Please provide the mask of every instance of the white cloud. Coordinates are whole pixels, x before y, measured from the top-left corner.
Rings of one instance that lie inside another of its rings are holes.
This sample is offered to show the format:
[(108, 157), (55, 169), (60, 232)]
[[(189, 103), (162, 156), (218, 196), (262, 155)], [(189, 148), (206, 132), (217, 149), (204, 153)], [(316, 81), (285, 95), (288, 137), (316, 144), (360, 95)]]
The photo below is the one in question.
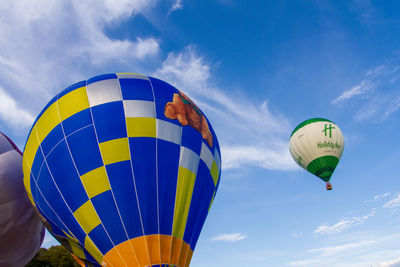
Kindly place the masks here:
[(361, 241), (339, 245), (333, 246), (329, 246), (313, 249), (308, 250), (307, 253), (315, 254), (312, 258), (303, 260), (298, 260), (289, 262), (288, 266), (320, 266), (324, 265), (333, 266), (352, 266), (351, 264), (347, 264), (341, 263), (337, 264), (340, 260), (337, 256), (344, 253), (349, 254), (353, 251), (368, 247), (374, 244), (376, 242), (373, 240), (367, 240), (365, 241)]
[(374, 196), (372, 199), (367, 200), (363, 201), (364, 203), (371, 202), (379, 200), (383, 198), (385, 198), (391, 195), (390, 194), (388, 191), (387, 193), (386, 193), (379, 195)]
[(362, 81), (361, 83), (355, 86), (348, 90), (343, 92), (340, 96), (333, 100), (332, 103), (336, 104), (343, 101), (351, 98), (355, 96), (360, 95), (366, 92), (371, 88), (368, 86), (366, 81)]
[(340, 245), (323, 247), (309, 250), (308, 252), (313, 253), (319, 253), (323, 256), (329, 256), (351, 250), (371, 245), (372, 244), (376, 242), (373, 240), (365, 240), (367, 241), (362, 241)]
[[(0, 57), (0, 85), (5, 95), (13, 98), (16, 107), (24, 107), (22, 111), (23, 116), (18, 121), (4, 120), (8, 125), (19, 123), (29, 129), (29, 114), (37, 114), (54, 95), (73, 83), (101, 73), (132, 70), (139, 73), (148, 73), (160, 52), (160, 41), (150, 36), (138, 36), (127, 39), (110, 38), (106, 33), (106, 29), (116, 27), (124, 20), (139, 13), (144, 14), (159, 1), (155, 0), (122, 0), (118, 1), (104, 0), (75, 1), (69, 2), (42, 0), (35, 1), (21, 0), (8, 3), (0, 2), (0, 50), (4, 52)], [(172, 83), (186, 92), (201, 106), (210, 119), (214, 128), (221, 137), (221, 147), (231, 154), (222, 155), (224, 169), (250, 164), (270, 169), (292, 169), (296, 168), (287, 148), (287, 141), (291, 126), (287, 118), (271, 109), (268, 101), (250, 101), (246, 96), (232, 91), (225, 93), (211, 82), (210, 64), (195, 52), (194, 47), (190, 46), (179, 53), (169, 53), (162, 66), (153, 72), (155, 76)], [(182, 0), (172, 1), (174, 8), (182, 7)]]
[(381, 267), (400, 267), (400, 257), (397, 257), (399, 258), (389, 261), (382, 262), (378, 265)]
[(235, 242), (246, 239), (248, 237), (246, 234), (240, 233), (229, 233), (227, 234), (221, 234), (213, 237), (209, 240), (215, 241), (228, 242)]
[(386, 197), (390, 195), (390, 193), (386, 192), (388, 193), (385, 193), (381, 195), (374, 196), (374, 200), (375, 200)]
[[(138, 72), (144, 71), (142, 62), (153, 59), (159, 52), (159, 42), (155, 37), (147, 36), (137, 36), (131, 39), (110, 38), (106, 33), (106, 29), (117, 27), (120, 22), (136, 14), (144, 12), (155, 4), (157, 0), (95, 0), (83, 1), (19, 0), (21, 1), (0, 2), (0, 51), (2, 51), (0, 58), (0, 86), (6, 94), (14, 98), (14, 103), (18, 106), (23, 106), (29, 113), (37, 114), (51, 98), (55, 94), (71, 84), (98, 74), (112, 71), (116, 71), (115, 65), (123, 71), (132, 70)], [(12, 121), (4, 121), (10, 125)]]
[(387, 202), (382, 206), (385, 208), (395, 208), (400, 207), (400, 192), (396, 197)]
[[(281, 149), (274, 150), (263, 147), (251, 146), (253, 145), (245, 146), (222, 146), (222, 150), (224, 154), (223, 163), (224, 163), (223, 167), (226, 169), (233, 168), (238, 168), (244, 165), (248, 164), (252, 164), (268, 169), (287, 169), (292, 167), (290, 163), (293, 161), (291, 157), (287, 152), (287, 148), (285, 143)], [(293, 169), (298, 167), (293, 164)]]
[(328, 234), (339, 233), (350, 227), (354, 225), (357, 225), (362, 223), (370, 217), (374, 216), (376, 212), (372, 210), (372, 212), (364, 216), (360, 217), (356, 216), (342, 219), (335, 224), (331, 225), (327, 225), (325, 224), (318, 226), (318, 228), (313, 232), (316, 234), (321, 234), (319, 235)]
[(327, 225), (321, 225), (313, 232), (317, 234), (338, 233), (341, 232), (345, 229), (349, 227), (353, 222), (353, 221), (354, 220), (345, 218), (346, 219), (341, 219), (340, 221), (335, 224), (331, 226)]
[(149, 38), (144, 40), (140, 38), (138, 38), (136, 43), (135, 44), (134, 51), (133, 51), (136, 56), (140, 59), (144, 58), (149, 55), (154, 55), (158, 53), (159, 49), (159, 45), (158, 41), (152, 38)]
[(287, 119), (278, 113), (271, 111), (267, 101), (256, 103), (247, 99), (247, 97), (231, 91), (229, 95), (225, 93), (211, 82), (210, 66), (205, 59), (197, 54), (193, 46), (190, 46), (180, 53), (170, 53), (160, 69), (156, 70), (154, 75), (174, 85), (190, 96), (202, 109), (210, 120), (214, 129), (219, 137), (222, 153), (223, 169), (236, 168), (250, 164), (269, 169), (295, 169), (296, 166), (289, 153), (288, 146), (288, 137), (290, 133), (290, 125)]
[(7, 124), (16, 129), (25, 127), (29, 127), (34, 122), (34, 117), (29, 112), (25, 110), (17, 104), (17, 102), (0, 87), (0, 118)]
[(382, 116), (382, 117), (384, 120), (388, 118), (391, 115), (400, 109), (400, 97), (398, 97), (392, 100), (392, 101), (384, 112)]
[(291, 236), (294, 238), (299, 238), (304, 236), (304, 233), (303, 232), (300, 232), (296, 233), (291, 233)]
[[(310, 266), (314, 265), (315, 267), (315, 264), (320, 264), (321, 262), (321, 260), (319, 259), (306, 259), (308, 260), (304, 260), (292, 261), (287, 264), (290, 266)], [(326, 261), (325, 264), (327, 263)]]
[(332, 102), (333, 104), (348, 103), (348, 104), (342, 108), (351, 108), (356, 107), (357, 111), (351, 110), (352, 113), (355, 113), (355, 120), (362, 121), (374, 119), (379, 122), (385, 120), (400, 110), (400, 94), (398, 89), (400, 85), (400, 58), (395, 56), (391, 61), (386, 63), (366, 72), (364, 79), (351, 88), (344, 91), (336, 98)]
[(172, 12), (176, 10), (182, 9), (183, 8), (182, 1), (183, 0), (174, 0), (174, 1), (170, 10), (170, 12)]
[[(345, 267), (382, 266), (378, 263), (387, 263), (382, 260), (389, 258), (393, 258), (393, 255), (398, 255), (400, 251), (398, 250), (388, 249), (398, 244), (399, 234), (394, 234), (383, 236), (372, 236), (365, 233), (356, 234), (352, 232), (349, 236), (351, 240), (347, 240), (345, 243), (309, 249), (301, 253), (302, 256), (309, 254), (306, 259), (293, 260), (288, 263), (289, 266), (300, 266), (315, 267), (320, 266)], [(338, 243), (338, 239), (336, 238), (332, 240), (325, 240), (324, 242)], [(389, 267), (393, 267), (397, 265), (391, 266)]]
[(194, 91), (200, 89), (207, 90), (206, 86), (210, 75), (210, 69), (209, 65), (205, 61), (203, 57), (197, 55), (193, 46), (187, 46), (185, 50), (179, 53), (175, 53), (173, 52), (169, 53), (166, 59), (163, 63), (161, 68), (155, 71), (154, 75), (162, 78), (176, 84), (185, 86), (186, 85), (190, 85), (190, 87), (186, 89)]

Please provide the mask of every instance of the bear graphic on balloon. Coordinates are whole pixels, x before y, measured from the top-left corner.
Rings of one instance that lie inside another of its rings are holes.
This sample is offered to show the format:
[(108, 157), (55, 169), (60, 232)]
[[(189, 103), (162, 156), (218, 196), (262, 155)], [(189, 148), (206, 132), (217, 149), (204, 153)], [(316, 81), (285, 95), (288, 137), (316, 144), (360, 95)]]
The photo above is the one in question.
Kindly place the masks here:
[(165, 106), (165, 116), (170, 119), (176, 119), (183, 125), (188, 125), (192, 127), (201, 133), (202, 137), (206, 140), (209, 146), (212, 147), (213, 143), (213, 138), (206, 119), (198, 107), (194, 104), (192, 100), (179, 90), (179, 94), (175, 93), (174, 92), (172, 102), (168, 102)]

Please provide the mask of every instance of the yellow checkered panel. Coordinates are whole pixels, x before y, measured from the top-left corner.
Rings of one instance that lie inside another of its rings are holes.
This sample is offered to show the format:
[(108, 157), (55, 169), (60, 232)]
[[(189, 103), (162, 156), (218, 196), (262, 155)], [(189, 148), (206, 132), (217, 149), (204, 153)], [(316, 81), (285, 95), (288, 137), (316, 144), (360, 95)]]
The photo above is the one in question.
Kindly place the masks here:
[(91, 198), (104, 192), (111, 189), (110, 185), (109, 184), (108, 177), (104, 166), (95, 169), (81, 176), (81, 180), (86, 191), (89, 197), (90, 198)]

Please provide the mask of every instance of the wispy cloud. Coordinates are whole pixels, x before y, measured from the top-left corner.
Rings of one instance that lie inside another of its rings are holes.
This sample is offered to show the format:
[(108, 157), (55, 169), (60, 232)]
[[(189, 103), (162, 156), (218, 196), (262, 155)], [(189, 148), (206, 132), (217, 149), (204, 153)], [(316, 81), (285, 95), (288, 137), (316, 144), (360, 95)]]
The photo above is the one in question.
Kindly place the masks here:
[(384, 71), (385, 65), (381, 65), (377, 67), (366, 72), (365, 79), (362, 81), (357, 85), (349, 89), (344, 91), (341, 95), (332, 101), (332, 103), (337, 104), (354, 97), (363, 95), (364, 94), (371, 93), (375, 88), (375, 82)]
[(281, 148), (277, 147), (274, 149), (269, 149), (265, 147), (257, 147), (255, 143), (254, 145), (241, 146), (231, 145), (223, 145), (222, 148), (224, 155), (223, 161), (224, 163), (223, 167), (226, 169), (233, 168), (238, 168), (244, 165), (248, 164), (252, 164), (268, 169), (286, 169), (291, 167), (290, 163), (292, 160), (290, 156), (286, 152), (287, 148), (284, 144)]
[(159, 53), (159, 40), (151, 36), (137, 36), (131, 39), (110, 38), (106, 33), (107, 28), (114, 27), (125, 19), (145, 11), (156, 3), (156, 0), (126, 0), (112, 1), (108, 0), (70, 1), (62, 1), (40, 0), (36, 1), (23, 0), (8, 2), (0, 2), (0, 33), (1, 37), (0, 42), (0, 85), (3, 99), (8, 96), (14, 99), (10, 105), (22, 106), (26, 112), (18, 122), (7, 119), (1, 121), (10, 126), (16, 123), (27, 126), (30, 116), (26, 113), (37, 114), (40, 110), (55, 93), (75, 82), (85, 79), (97, 74), (114, 70), (116, 65), (124, 71), (131, 69), (138, 71), (143, 71), (142, 62), (155, 58)]
[(386, 119), (394, 113), (400, 109), (400, 97), (395, 97), (397, 98), (394, 98), (384, 112), (382, 116), (383, 119)]
[[(106, 33), (107, 29), (118, 26), (120, 22), (137, 14), (147, 14), (148, 10), (157, 4), (158, 0), (122, 0), (118, 1), (98, 0), (64, 2), (45, 0), (32, 1), (24, 0), (7, 3), (0, 2), (1, 21), (0, 26), (0, 51), (7, 51), (0, 56), (0, 86), (3, 90), (2, 98), (12, 97), (11, 105), (17, 106), (22, 117), (16, 121), (4, 119), (8, 114), (5, 109), (1, 118), (4, 123), (12, 127), (16, 122), (29, 128), (30, 114), (38, 114), (41, 108), (59, 91), (73, 83), (100, 73), (131, 70), (141, 73), (152, 73), (156, 76), (174, 84), (192, 97), (212, 120), (211, 122), (219, 136), (223, 150), (229, 152), (222, 156), (225, 168), (232, 168), (250, 164), (269, 169), (292, 169), (296, 168), (287, 148), (287, 140), (291, 127), (287, 118), (270, 108), (269, 100), (251, 101), (246, 96), (214, 85), (211, 75), (211, 63), (196, 53), (195, 49), (192, 45), (179, 52), (171, 52), (161, 65), (160, 40), (151, 36), (135, 36), (128, 39), (111, 38)], [(171, 1), (173, 9), (182, 8), (182, 0)]]
[(400, 267), (400, 257), (397, 257), (399, 258), (393, 260), (382, 262), (379, 264), (379, 267)]
[(340, 96), (333, 100), (332, 103), (336, 104), (348, 99), (349, 99), (355, 96), (363, 94), (370, 90), (371, 87), (369, 86), (368, 85), (366, 81), (362, 81), (361, 83), (355, 86), (348, 90), (343, 92)]
[(227, 234), (222, 234), (215, 236), (210, 239), (212, 241), (230, 242), (235, 242), (246, 239), (248, 237), (246, 234), (242, 233), (229, 233)]
[(182, 0), (174, 0), (171, 8), (170, 11), (171, 12), (178, 10), (183, 8)]
[(356, 107), (357, 111), (354, 117), (356, 121), (362, 121), (373, 118), (377, 121), (383, 121), (385, 120), (397, 112), (400, 108), (400, 93), (398, 89), (400, 85), (400, 58), (395, 56), (391, 61), (374, 68), (366, 72), (364, 79), (354, 86), (349, 89), (345, 90), (336, 98), (331, 102), (334, 104), (339, 105), (343, 103), (350, 103), (344, 108), (351, 107)]
[(388, 192), (381, 195), (378, 195), (374, 196), (374, 200), (377, 200), (388, 196), (391, 194)]
[(362, 24), (367, 26), (372, 27), (380, 23), (383, 23), (385, 18), (380, 13), (376, 7), (375, 8), (371, 1), (359, 0), (355, 0), (349, 3), (350, 11), (353, 11), (355, 14), (355, 18)]
[(386, 193), (379, 195), (374, 196), (372, 199), (367, 200), (363, 201), (364, 203), (371, 202), (379, 200), (383, 198), (385, 198), (391, 195), (390, 194), (388, 191), (387, 193)]
[[(387, 249), (388, 244), (396, 244), (400, 234), (395, 234), (377, 237), (375, 236), (369, 236), (364, 233), (361, 235), (351, 235), (352, 240), (339, 244), (328, 246), (309, 249), (304, 252), (310, 255), (304, 259), (294, 260), (288, 263), (289, 266), (306, 266), (310, 267), (327, 265), (336, 267), (349, 266), (355, 266), (359, 267), (366, 266), (382, 266), (378, 263), (382, 264), (384, 259), (392, 257), (399, 252)], [(398, 266), (396, 265), (388, 265), (391, 267)], [(338, 242), (335, 240), (331, 242)]]
[(210, 64), (202, 57), (197, 54), (193, 45), (178, 53), (170, 53), (160, 69), (154, 71), (154, 76), (159, 77), (173, 84), (178, 88), (190, 95), (211, 120), (212, 125), (217, 133), (221, 137), (223, 168), (235, 168), (250, 164), (269, 169), (292, 169), (296, 168), (287, 148), (287, 140), (290, 133), (290, 125), (287, 118), (276, 112), (271, 112), (267, 100), (256, 103), (247, 99), (246, 97), (233, 92), (228, 95), (220, 88), (211, 82)]
[(299, 238), (304, 236), (304, 233), (302, 232), (299, 232), (295, 233), (291, 233), (291, 236), (294, 238)]
[[(316, 263), (317, 265), (321, 263), (321, 260), (319, 259), (308, 259), (304, 260), (292, 261), (287, 264), (290, 266), (315, 266)], [(324, 264), (330, 263), (328, 262), (324, 262)]]
[(340, 253), (361, 247), (368, 246), (376, 242), (373, 240), (364, 240), (366, 241), (362, 241), (351, 243), (340, 245), (334, 246), (330, 246), (313, 249), (312, 249), (307, 252), (314, 253), (318, 253), (322, 255), (320, 256), (332, 256), (332, 255)]
[(324, 224), (319, 226), (318, 227), (314, 232), (315, 234), (319, 234), (321, 235), (326, 234), (330, 234), (339, 233), (354, 225), (358, 225), (362, 223), (369, 218), (375, 215), (376, 213), (377, 212), (373, 211), (372, 212), (366, 215), (361, 217), (357, 216), (345, 218), (342, 219), (336, 223), (332, 225), (328, 225)]
[(18, 103), (0, 87), (0, 118), (12, 127), (16, 129), (25, 127), (29, 127), (33, 123), (34, 119), (33, 115), (18, 105)]
[(400, 207), (400, 192), (396, 197), (387, 202), (382, 206), (385, 208), (395, 208)]

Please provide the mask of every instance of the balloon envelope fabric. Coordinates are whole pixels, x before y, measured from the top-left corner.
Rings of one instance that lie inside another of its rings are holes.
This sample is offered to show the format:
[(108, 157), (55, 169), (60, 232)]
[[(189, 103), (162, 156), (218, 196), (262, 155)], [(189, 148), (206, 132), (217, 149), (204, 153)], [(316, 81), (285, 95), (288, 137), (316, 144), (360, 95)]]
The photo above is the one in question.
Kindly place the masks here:
[(303, 121), (292, 132), (289, 143), (289, 150), (294, 160), (303, 168), (318, 177), (325, 182), (329, 181), (342, 155), (344, 147), (344, 137), (338, 125), (327, 119), (321, 118), (314, 118)]
[(25, 266), (35, 255), (42, 244), (45, 230), (43, 225), (37, 217), (24, 189), (22, 169), (22, 154), (15, 144), (5, 135), (0, 132), (0, 266)]
[(172, 86), (156, 78), (135, 74), (118, 73), (101, 75), (72, 85), (53, 98), (38, 116), (32, 128), (25, 145), (23, 165), (25, 187), (31, 200), (48, 223), (49, 230), (71, 250), (78, 257), (96, 265), (113, 266), (189, 266), (200, 232), (212, 203), (219, 184), (221, 165), (219, 144), (211, 125), (199, 108), (184, 94)]

